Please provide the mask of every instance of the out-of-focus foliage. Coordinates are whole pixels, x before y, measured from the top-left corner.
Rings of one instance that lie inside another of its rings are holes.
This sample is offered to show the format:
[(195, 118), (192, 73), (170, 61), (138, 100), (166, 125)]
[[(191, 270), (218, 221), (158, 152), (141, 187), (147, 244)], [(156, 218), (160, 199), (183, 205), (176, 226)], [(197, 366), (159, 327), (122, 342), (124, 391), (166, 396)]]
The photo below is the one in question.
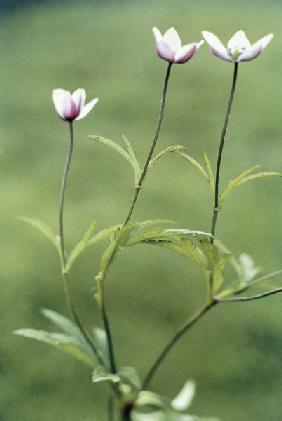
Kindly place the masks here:
[[(64, 303), (59, 260), (53, 246), (38, 233), (18, 219), (19, 215), (43, 219), (57, 233), (57, 211), (60, 181), (67, 147), (67, 126), (57, 118), (51, 100), (51, 90), (58, 87), (68, 89), (85, 88), (89, 98), (98, 96), (100, 101), (93, 113), (75, 126), (75, 152), (66, 197), (66, 239), (69, 250), (73, 249), (95, 218), (98, 231), (123, 222), (132, 195), (132, 175), (127, 163), (110, 150), (86, 138), (89, 133), (116, 140), (123, 132), (129, 140), (139, 161), (143, 162), (150, 143), (158, 109), (165, 66), (156, 56), (151, 27), (157, 25), (162, 31), (174, 24), (184, 41), (198, 40), (201, 29), (213, 30), (226, 42), (237, 29), (245, 29), (252, 41), (269, 32), (274, 32), (275, 38), (260, 59), (240, 65), (239, 80), (224, 153), (222, 187), (249, 167), (260, 164), (264, 171), (282, 171), (281, 93), (281, 5), (277, 2), (186, 1), (179, 0), (173, 3), (166, 1), (131, 2), (81, 5), (75, 2), (60, 7), (48, 6), (23, 10), (2, 20), (1, 99), (0, 180), (1, 247), (0, 260), (1, 266), (0, 421), (105, 420), (105, 385), (92, 383), (92, 369), (47, 346), (12, 335), (13, 330), (26, 326), (48, 331), (53, 326), (38, 314), (45, 306), (67, 315)], [(214, 310), (177, 346), (158, 373), (152, 385), (153, 390), (173, 398), (188, 377), (196, 380), (198, 392), (190, 411), (202, 416), (215, 415), (226, 421), (281, 419), (280, 391), (282, 386), (281, 350), (281, 296), (255, 303), (225, 304)], [(120, 254), (111, 269), (106, 284), (106, 292), (119, 366), (135, 366), (142, 377), (162, 347), (176, 329), (204, 300), (205, 281), (200, 270), (183, 257), (161, 248), (138, 245)], [(158, 152), (171, 145), (184, 145), (186, 154), (201, 162), (205, 150), (214, 169), (219, 137), (232, 75), (232, 65), (213, 58), (205, 45), (187, 65), (173, 67), (164, 124), (159, 139)], [(238, 255), (245, 251), (254, 257), (255, 262), (269, 271), (281, 268), (281, 210), (282, 188), (280, 177), (269, 177), (242, 186), (228, 196), (219, 218), (218, 237)], [(192, 166), (175, 152), (163, 158), (150, 170), (133, 217), (133, 221), (161, 218), (175, 220), (178, 227), (209, 231), (211, 216), (209, 187)], [(71, 285), (81, 317), (89, 328), (101, 324), (93, 297), (94, 275), (98, 273), (101, 254), (105, 243), (101, 241), (86, 249), (72, 266)]]

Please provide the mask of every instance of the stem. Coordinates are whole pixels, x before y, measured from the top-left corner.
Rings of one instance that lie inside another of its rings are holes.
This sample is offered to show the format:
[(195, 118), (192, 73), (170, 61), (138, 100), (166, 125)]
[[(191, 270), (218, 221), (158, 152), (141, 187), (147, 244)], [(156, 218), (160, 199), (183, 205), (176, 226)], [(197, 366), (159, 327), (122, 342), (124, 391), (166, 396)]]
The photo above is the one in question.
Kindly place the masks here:
[(231, 90), (224, 122), (223, 128), (221, 134), (221, 138), (219, 146), (217, 162), (216, 171), (215, 186), (214, 199), (213, 214), (211, 230), (212, 237), (211, 238), (211, 243), (214, 244), (214, 238), (216, 227), (217, 219), (219, 211), (219, 192), (220, 170), (223, 150), (225, 139), (229, 118), (232, 107), (234, 96), (235, 91), (238, 72), (238, 64), (237, 61), (234, 65), (233, 77)]
[(95, 345), (92, 341), (90, 337), (84, 328), (76, 311), (72, 300), (68, 284), (68, 277), (65, 271), (66, 259), (65, 245), (64, 236), (64, 201), (65, 193), (69, 172), (73, 151), (74, 136), (73, 135), (73, 126), (72, 122), (69, 122), (70, 134), (70, 142), (66, 160), (64, 168), (63, 177), (61, 187), (60, 195), (59, 216), (59, 222), (60, 244), (61, 250), (62, 268), (62, 272), (64, 284), (64, 289), (66, 301), (69, 311), (77, 326), (87, 342), (91, 348), (98, 362), (104, 366), (105, 364), (97, 349)]
[(155, 149), (158, 138), (160, 131), (164, 115), (165, 106), (167, 93), (168, 83), (171, 71), (172, 65), (174, 63), (169, 63), (167, 69), (164, 83), (162, 96), (161, 100), (159, 113), (158, 115), (155, 134), (149, 152), (148, 156), (141, 174), (138, 183), (135, 187), (132, 199), (129, 210), (123, 225), (127, 225), (131, 217), (137, 200), (145, 177), (147, 173), (153, 153)]
[[(126, 217), (123, 226), (126, 226), (130, 220), (142, 186), (142, 184), (147, 173), (153, 153), (155, 149), (164, 115), (167, 91), (169, 78), (171, 73), (172, 63), (169, 63), (167, 69), (164, 84), (162, 96), (159, 113), (157, 120), (156, 129), (152, 144), (150, 148), (149, 153), (140, 176), (138, 183), (135, 187), (131, 203)], [(104, 325), (107, 337), (111, 371), (114, 375), (117, 371), (117, 368), (115, 360), (112, 336), (110, 324), (105, 304), (104, 279), (101, 284), (101, 293), (102, 297), (101, 302), (101, 308)], [(113, 254), (114, 256), (115, 251), (114, 249)]]
[(163, 349), (158, 357), (151, 367), (146, 376), (143, 382), (142, 389), (143, 390), (148, 386), (157, 370), (170, 351), (174, 346), (187, 331), (199, 320), (213, 307), (217, 304), (217, 300), (213, 299), (214, 300), (207, 304), (196, 313), (181, 326), (168, 343)]
[(261, 293), (252, 296), (246, 297), (233, 297), (221, 299), (218, 299), (219, 302), (243, 302), (257, 300), (266, 297), (282, 292), (282, 288), (279, 288), (275, 289)]

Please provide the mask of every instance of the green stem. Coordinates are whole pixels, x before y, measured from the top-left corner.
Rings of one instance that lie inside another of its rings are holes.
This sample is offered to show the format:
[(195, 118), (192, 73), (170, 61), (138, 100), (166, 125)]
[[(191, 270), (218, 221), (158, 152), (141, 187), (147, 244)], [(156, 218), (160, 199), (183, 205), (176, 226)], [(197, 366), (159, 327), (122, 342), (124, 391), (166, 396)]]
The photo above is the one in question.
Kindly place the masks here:
[(166, 100), (168, 84), (172, 66), (173, 63), (169, 63), (168, 65), (164, 82), (163, 91), (161, 100), (159, 113), (158, 115), (155, 134), (150, 148), (149, 153), (144, 166), (137, 185), (135, 187), (132, 199), (128, 213), (126, 217), (123, 226), (127, 225), (131, 217), (137, 200), (142, 186), (143, 182), (148, 170), (153, 153), (154, 152), (159, 135), (164, 115)]
[(160, 353), (158, 357), (155, 361), (146, 375), (142, 385), (142, 391), (148, 386), (156, 372), (159, 367), (170, 351), (188, 330), (209, 311), (213, 307), (218, 303), (215, 299), (208, 303), (197, 312), (180, 327)]
[(97, 358), (98, 362), (104, 366), (105, 364), (96, 347), (87, 332), (84, 328), (77, 313), (73, 302), (71, 296), (68, 283), (68, 277), (65, 271), (66, 259), (65, 245), (64, 236), (64, 204), (65, 192), (69, 173), (73, 150), (74, 139), (73, 132), (73, 126), (72, 122), (69, 122), (70, 134), (70, 140), (69, 147), (65, 164), (64, 168), (63, 177), (62, 181), (60, 194), (59, 215), (59, 223), (60, 243), (61, 251), (62, 267), (62, 271), (64, 286), (65, 297), (68, 308), (71, 315), (77, 326), (81, 332), (87, 342), (91, 348), (94, 355)]
[(218, 299), (218, 302), (243, 302), (256, 300), (270, 296), (282, 292), (282, 288), (279, 288), (275, 289), (261, 293), (252, 296), (244, 297), (231, 297), (220, 299)]
[(218, 153), (216, 169), (215, 188), (214, 197), (213, 216), (212, 220), (211, 231), (212, 236), (211, 238), (211, 242), (213, 245), (216, 228), (217, 219), (219, 211), (219, 192), (220, 170), (221, 166), (222, 156), (227, 128), (230, 114), (232, 107), (236, 85), (238, 73), (238, 64), (237, 61), (234, 65), (233, 78), (232, 83), (231, 90), (228, 103), (223, 128), (221, 134), (221, 136)]
[[(135, 187), (131, 203), (126, 217), (124, 222), (123, 227), (127, 225), (129, 222), (139, 195), (139, 193), (148, 170), (153, 153), (154, 152), (159, 135), (164, 115), (168, 84), (172, 66), (172, 63), (169, 63), (167, 69), (164, 84), (162, 96), (159, 113), (157, 120), (156, 129), (151, 146), (137, 185)], [(101, 308), (105, 331), (106, 331), (108, 346), (110, 361), (111, 368), (111, 372), (115, 374), (117, 372), (117, 368), (115, 360), (111, 328), (109, 320), (105, 303), (104, 280), (103, 278), (100, 286), (101, 288)], [(116, 248), (113, 252), (113, 258), (116, 251)]]

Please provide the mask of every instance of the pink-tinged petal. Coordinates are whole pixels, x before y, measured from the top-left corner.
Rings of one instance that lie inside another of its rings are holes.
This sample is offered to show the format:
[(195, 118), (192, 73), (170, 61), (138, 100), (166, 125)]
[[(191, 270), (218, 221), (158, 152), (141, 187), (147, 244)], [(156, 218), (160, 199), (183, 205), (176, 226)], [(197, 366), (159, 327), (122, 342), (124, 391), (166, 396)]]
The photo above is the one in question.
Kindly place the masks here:
[(85, 117), (94, 107), (97, 103), (98, 102), (98, 98), (95, 98), (84, 106), (80, 113), (77, 117), (76, 120), (79, 120)]
[(175, 28), (172, 27), (166, 31), (162, 39), (172, 51), (175, 54), (181, 47), (181, 41), (179, 36)]
[(262, 46), (254, 44), (253, 46), (239, 57), (239, 61), (241, 62), (245, 62), (250, 61), (254, 59), (260, 55), (263, 49)]
[(216, 56), (222, 59), (227, 61), (231, 61), (226, 49), (217, 36), (212, 33), (208, 31), (203, 31), (202, 33), (203, 37), (210, 47), (211, 52)]
[(211, 53), (217, 57), (226, 61), (232, 62), (230, 61), (232, 61), (228, 54), (226, 53), (228, 52), (224, 53), (220, 52), (219, 50), (215, 50), (214, 48), (210, 48)]
[(161, 32), (160, 32), (158, 28), (154, 27), (153, 28), (154, 29), (152, 29), (156, 42), (160, 41), (162, 38)]
[(197, 50), (206, 42), (204, 40), (199, 41), (201, 42), (196, 43), (196, 48)]
[(85, 104), (86, 94), (84, 89), (78, 89), (72, 93), (72, 98), (78, 110), (78, 112), (83, 108)]
[(65, 90), (61, 89), (54, 89), (52, 93), (52, 97), (55, 108), (57, 112), (61, 118), (64, 118), (64, 111), (65, 103), (64, 105), (66, 94), (67, 93)]
[(162, 40), (158, 42), (157, 41), (156, 49), (159, 57), (170, 62), (173, 62), (174, 60), (174, 53), (168, 45)]
[(197, 49), (197, 44), (195, 43), (191, 44), (189, 44), (184, 46), (178, 50), (174, 57), (174, 63), (181, 64), (185, 63), (190, 59), (192, 58)]

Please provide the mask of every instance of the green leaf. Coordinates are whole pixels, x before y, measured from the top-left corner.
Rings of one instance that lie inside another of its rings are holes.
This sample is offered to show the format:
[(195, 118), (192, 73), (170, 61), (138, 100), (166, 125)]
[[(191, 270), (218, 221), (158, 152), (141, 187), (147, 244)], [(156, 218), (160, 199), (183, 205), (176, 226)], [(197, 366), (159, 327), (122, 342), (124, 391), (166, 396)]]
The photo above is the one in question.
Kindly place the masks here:
[(20, 329), (13, 332), (18, 335), (19, 335), (49, 344), (69, 354), (78, 360), (92, 367), (96, 367), (96, 362), (83, 350), (74, 338), (68, 335), (60, 333), (53, 333), (42, 330), (26, 329)]
[(120, 228), (121, 228), (121, 225), (115, 225), (108, 228), (102, 230), (92, 237), (88, 242), (88, 246), (92, 245), (102, 240), (104, 240), (108, 238), (109, 237)]
[(260, 172), (253, 174), (249, 174), (255, 170), (260, 167), (257, 165), (244, 172), (234, 179), (228, 182), (227, 187), (226, 187), (220, 195), (220, 204), (223, 204), (222, 203), (227, 196), (233, 189), (238, 187), (245, 183), (259, 178), (277, 176), (282, 176), (282, 173), (278, 172)]
[(137, 373), (136, 369), (132, 367), (122, 367), (118, 370), (118, 374), (120, 377), (122, 382), (134, 388), (134, 390), (140, 390), (141, 388), (141, 382), (140, 378)]
[(185, 149), (186, 148), (180, 145), (172, 145), (167, 147), (157, 154), (150, 162), (150, 168), (152, 168), (156, 163), (159, 159), (169, 154), (180, 151), (184, 151)]
[(93, 383), (104, 382), (118, 383), (122, 380), (120, 378), (117, 374), (113, 374), (106, 371), (103, 367), (99, 366), (93, 372), (92, 377), (92, 381)]
[(231, 256), (230, 254), (224, 254), (218, 261), (214, 266), (213, 271), (213, 292), (217, 292), (222, 286), (224, 282), (224, 270), (227, 262), (230, 260)]
[(200, 163), (186, 153), (178, 150), (177, 153), (180, 156), (186, 160), (204, 177), (206, 181), (210, 182), (210, 179), (207, 173), (204, 169)]
[(208, 178), (212, 195), (214, 194), (215, 185), (215, 181), (211, 165), (207, 154), (204, 151), (204, 161), (206, 166)]
[(110, 367), (109, 360), (108, 345), (106, 333), (104, 329), (97, 327), (96, 326), (93, 330), (94, 342), (99, 353), (104, 357), (104, 362), (105, 360)]
[(122, 134), (122, 137), (126, 146), (130, 160), (130, 162), (133, 168), (135, 176), (135, 183), (136, 187), (138, 185), (141, 174), (141, 171), (139, 163), (136, 157), (133, 149), (130, 143), (124, 134)]
[(135, 177), (135, 183), (137, 186), (140, 176), (141, 172), (139, 164), (134, 153), (133, 149), (131, 145), (124, 135), (122, 135), (128, 152), (122, 147), (117, 143), (109, 139), (100, 136), (94, 135), (89, 135), (88, 137), (93, 140), (106, 146), (111, 148), (112, 149), (120, 155), (127, 161), (128, 161), (131, 166), (133, 169)]
[(32, 226), (42, 233), (45, 237), (49, 239), (56, 248), (61, 256), (60, 244), (60, 240), (59, 238), (46, 223), (36, 218), (22, 217), (22, 215), (19, 219), (24, 222)]
[(73, 249), (70, 254), (67, 261), (65, 269), (66, 274), (70, 270), (72, 265), (74, 262), (85, 249), (91, 244), (93, 244), (93, 242), (91, 242), (93, 234), (96, 228), (96, 223), (97, 222), (93, 221), (85, 233), (83, 237)]

